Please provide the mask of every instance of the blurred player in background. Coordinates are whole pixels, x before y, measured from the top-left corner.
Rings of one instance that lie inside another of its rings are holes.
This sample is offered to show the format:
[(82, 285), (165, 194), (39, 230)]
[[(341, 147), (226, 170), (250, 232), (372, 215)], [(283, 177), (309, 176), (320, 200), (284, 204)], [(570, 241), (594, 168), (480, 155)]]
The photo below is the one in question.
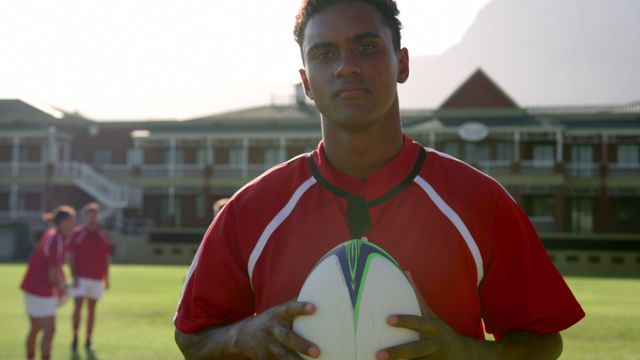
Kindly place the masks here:
[(57, 207), (50, 213), (43, 215), (43, 221), (53, 224), (43, 235), (30, 260), (27, 271), (21, 285), (24, 295), (27, 314), (29, 315), (31, 325), (26, 342), (28, 360), (35, 360), (36, 344), (36, 338), (41, 329), (43, 333), (40, 347), (42, 360), (50, 359), (52, 341), (55, 329), (55, 318), (57, 306), (62, 304), (66, 293), (66, 287), (64, 275), (62, 268), (64, 255), (64, 245), (65, 239), (72, 231), (76, 224), (76, 211), (71, 207), (62, 205)]
[(215, 216), (219, 213), (229, 200), (229, 198), (221, 198), (213, 203), (212, 207), (213, 211), (213, 216), (215, 219)]
[(70, 269), (73, 282), (72, 294), (74, 298), (74, 307), (72, 321), (73, 338), (72, 343), (72, 352), (76, 354), (78, 345), (78, 332), (81, 319), (81, 312), (83, 304), (86, 299), (87, 307), (86, 339), (85, 348), (92, 352), (95, 348), (92, 341), (92, 335), (95, 322), (95, 312), (97, 300), (101, 298), (104, 288), (109, 289), (109, 278), (108, 274), (109, 260), (112, 253), (112, 247), (106, 232), (98, 226), (98, 217), (100, 208), (97, 203), (93, 202), (86, 205), (83, 209), (83, 218), (84, 224), (77, 227), (71, 235), (67, 243), (67, 259)]

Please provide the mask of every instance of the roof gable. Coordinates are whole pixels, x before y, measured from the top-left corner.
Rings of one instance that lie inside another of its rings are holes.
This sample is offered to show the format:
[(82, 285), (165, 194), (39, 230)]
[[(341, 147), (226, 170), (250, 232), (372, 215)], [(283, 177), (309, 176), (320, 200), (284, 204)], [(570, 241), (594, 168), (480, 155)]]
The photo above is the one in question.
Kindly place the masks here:
[(478, 68), (467, 80), (456, 89), (453, 93), (440, 107), (440, 109), (499, 108), (505, 108), (518, 109), (519, 107), (482, 69)]

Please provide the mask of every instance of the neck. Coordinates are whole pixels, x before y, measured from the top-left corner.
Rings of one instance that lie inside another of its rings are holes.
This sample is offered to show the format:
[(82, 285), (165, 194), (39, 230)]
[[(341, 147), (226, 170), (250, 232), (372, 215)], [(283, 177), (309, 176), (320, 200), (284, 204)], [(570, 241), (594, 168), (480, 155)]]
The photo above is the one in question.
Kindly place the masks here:
[(358, 178), (365, 179), (379, 168), (391, 160), (402, 148), (403, 140), (399, 114), (396, 100), (396, 107), (392, 106), (392, 108), (384, 118), (357, 129), (347, 129), (337, 126), (330, 121), (323, 120), (323, 137), (325, 154), (329, 162), (334, 168), (347, 175)]

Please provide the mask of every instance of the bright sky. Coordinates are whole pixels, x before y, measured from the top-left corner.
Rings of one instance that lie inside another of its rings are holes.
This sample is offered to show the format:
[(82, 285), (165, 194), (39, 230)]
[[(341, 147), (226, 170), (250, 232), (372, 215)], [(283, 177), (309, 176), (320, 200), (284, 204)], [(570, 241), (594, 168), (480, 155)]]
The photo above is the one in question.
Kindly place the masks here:
[[(166, 118), (183, 119), (276, 102), (281, 103), (292, 93), (292, 85), (299, 81), (298, 70), (301, 66), (297, 44), (293, 41), (292, 26), (300, 0), (40, 0), (1, 0), (0, 8), (0, 98), (18, 98), (45, 103), (69, 111), (77, 111), (95, 120)], [(413, 56), (439, 54), (458, 42), (483, 6), (491, 0), (397, 0), (404, 26), (403, 43)]]

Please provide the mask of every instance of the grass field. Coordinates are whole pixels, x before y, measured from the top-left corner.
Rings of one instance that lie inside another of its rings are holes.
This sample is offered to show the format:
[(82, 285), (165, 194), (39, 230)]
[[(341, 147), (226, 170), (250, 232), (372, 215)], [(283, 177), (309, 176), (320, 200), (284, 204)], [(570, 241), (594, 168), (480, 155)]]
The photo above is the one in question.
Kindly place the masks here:
[[(146, 266), (114, 265), (111, 270), (112, 288), (99, 304), (97, 326), (94, 337), (97, 349), (95, 358), (102, 360), (119, 359), (181, 359), (180, 355), (173, 341), (173, 327), (171, 320), (187, 268), (180, 266)], [(570, 360), (609, 359), (615, 360), (640, 359), (640, 278), (595, 278), (572, 277), (567, 279), (572, 289), (587, 312), (587, 318), (563, 334), (565, 349), (562, 359)], [(22, 293), (17, 289), (26, 266), (18, 264), (0, 264), (0, 355), (0, 359), (20, 360), (24, 358), (24, 339), (28, 328), (28, 318), (24, 315)], [(58, 314), (57, 331), (54, 341), (53, 359), (71, 359), (69, 350), (70, 336), (70, 315), (71, 307), (68, 303)], [(86, 359), (85, 354), (80, 351), (80, 359)]]

